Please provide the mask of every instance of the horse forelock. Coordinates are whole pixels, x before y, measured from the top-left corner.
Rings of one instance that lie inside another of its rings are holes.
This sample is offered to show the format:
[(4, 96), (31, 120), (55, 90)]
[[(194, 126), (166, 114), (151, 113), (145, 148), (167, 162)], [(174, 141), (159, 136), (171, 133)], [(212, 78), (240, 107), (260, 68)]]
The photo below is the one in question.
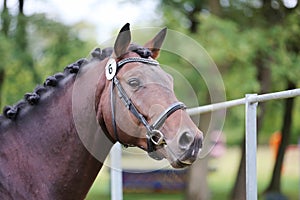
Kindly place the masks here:
[(134, 43), (130, 45), (128, 50), (132, 52), (133, 52), (137, 53), (140, 57), (144, 58), (148, 58), (152, 56), (152, 51), (147, 48), (143, 46), (141, 46), (137, 44)]

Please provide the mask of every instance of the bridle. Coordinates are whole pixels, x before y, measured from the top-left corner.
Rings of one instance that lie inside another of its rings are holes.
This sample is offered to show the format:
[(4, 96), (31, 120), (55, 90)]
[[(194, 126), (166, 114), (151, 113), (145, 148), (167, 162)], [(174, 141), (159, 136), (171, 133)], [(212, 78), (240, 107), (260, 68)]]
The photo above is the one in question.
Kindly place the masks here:
[[(108, 79), (112, 81), (111, 88), (111, 100), (112, 122), (115, 140), (122, 143), (119, 139), (116, 122), (115, 115), (115, 102), (114, 87), (118, 88), (117, 89), (119, 98), (121, 99), (127, 109), (137, 118), (139, 122), (143, 124), (147, 131), (146, 135), (147, 143), (147, 151), (151, 157), (158, 160), (162, 158), (150, 153), (155, 151), (157, 146), (162, 146), (166, 144), (163, 133), (159, 130), (163, 125), (168, 117), (176, 111), (180, 109), (184, 109), (187, 107), (181, 102), (177, 102), (169, 106), (165, 111), (161, 113), (157, 120), (151, 125), (148, 122), (142, 114), (138, 110), (129, 97), (120, 83), (116, 75), (119, 69), (123, 67), (125, 64), (133, 62), (139, 62), (151, 65), (157, 66), (160, 64), (156, 60), (139, 57), (130, 57), (121, 60), (115, 64), (115, 59), (111, 58), (106, 66), (106, 71), (110, 77)], [(122, 144), (127, 147), (133, 145), (127, 144)], [(108, 68), (113, 66), (111, 65), (115, 65), (110, 71)]]

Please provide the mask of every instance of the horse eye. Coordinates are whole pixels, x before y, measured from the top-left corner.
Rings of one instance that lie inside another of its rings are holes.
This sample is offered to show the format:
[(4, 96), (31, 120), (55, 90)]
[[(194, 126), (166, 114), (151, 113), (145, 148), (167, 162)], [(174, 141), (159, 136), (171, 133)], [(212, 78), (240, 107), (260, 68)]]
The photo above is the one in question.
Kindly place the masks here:
[(128, 85), (132, 87), (132, 88), (136, 88), (140, 87), (140, 83), (141, 84), (139, 79), (136, 78), (132, 78), (128, 80)]

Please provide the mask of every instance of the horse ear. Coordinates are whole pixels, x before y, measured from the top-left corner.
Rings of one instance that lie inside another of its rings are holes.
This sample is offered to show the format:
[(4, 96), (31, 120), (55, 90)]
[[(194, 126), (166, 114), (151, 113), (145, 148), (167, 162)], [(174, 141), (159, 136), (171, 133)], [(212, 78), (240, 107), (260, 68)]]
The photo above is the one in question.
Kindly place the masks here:
[(126, 53), (129, 45), (131, 41), (130, 24), (128, 23), (126, 23), (121, 29), (116, 39), (114, 46), (114, 50), (113, 57), (116, 58), (120, 57), (121, 56)]
[(154, 59), (158, 57), (159, 55), (160, 49), (165, 38), (167, 32), (167, 28), (162, 29), (152, 40), (151, 40), (144, 45), (144, 47), (145, 47), (151, 50), (152, 52), (152, 56)]

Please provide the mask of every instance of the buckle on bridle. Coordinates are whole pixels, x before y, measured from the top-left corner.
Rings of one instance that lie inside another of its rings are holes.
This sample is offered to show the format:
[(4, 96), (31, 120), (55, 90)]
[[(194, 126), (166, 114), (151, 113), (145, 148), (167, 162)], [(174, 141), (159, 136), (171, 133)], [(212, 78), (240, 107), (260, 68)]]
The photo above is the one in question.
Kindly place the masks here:
[(162, 145), (166, 143), (164, 139), (164, 136), (161, 131), (157, 130), (152, 130), (150, 134), (150, 139), (153, 144), (158, 146)]

